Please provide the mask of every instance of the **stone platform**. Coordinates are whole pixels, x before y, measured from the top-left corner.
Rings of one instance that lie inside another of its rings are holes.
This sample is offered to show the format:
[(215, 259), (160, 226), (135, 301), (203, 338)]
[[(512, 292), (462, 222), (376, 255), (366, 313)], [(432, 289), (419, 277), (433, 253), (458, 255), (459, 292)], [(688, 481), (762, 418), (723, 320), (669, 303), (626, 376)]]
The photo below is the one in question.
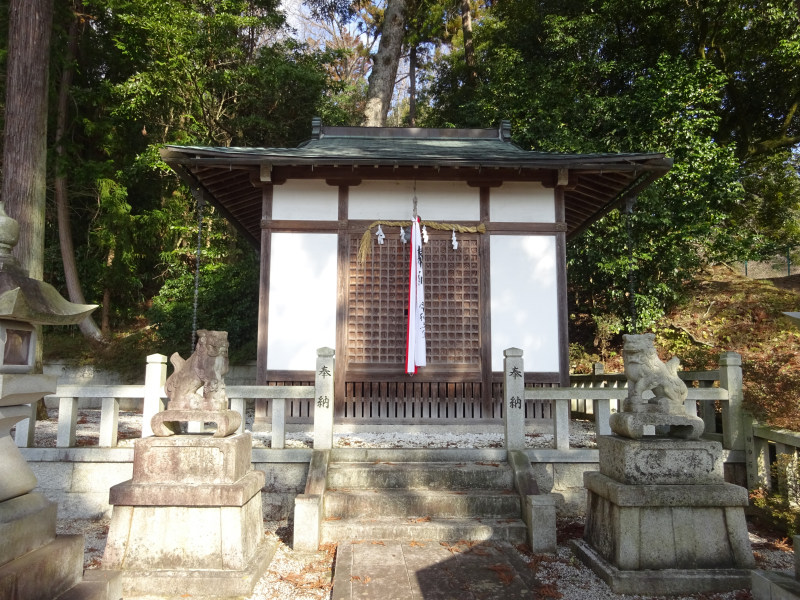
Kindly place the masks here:
[(748, 587), (754, 561), (746, 526), (744, 510), (748, 503), (747, 489), (724, 482), (720, 462), (721, 448), (717, 442), (679, 440), (664, 438), (632, 440), (609, 435), (598, 438), (600, 454), (600, 472), (585, 472), (584, 483), (587, 490), (587, 506), (584, 539), (573, 544), (576, 553), (617, 593), (659, 595), (724, 591)]
[(188, 435), (165, 438), (154, 437), (135, 440), (133, 478), (110, 489), (110, 502), (114, 507), (103, 563), (103, 569), (118, 570), (122, 576), (125, 597), (161, 596), (166, 597), (221, 598), (248, 595), (271, 561), (275, 547), (267, 543), (263, 528), (260, 491), (264, 484), (264, 472), (251, 470), (251, 435), (243, 434), (222, 438)]
[(446, 544), (434, 541), (373, 540), (340, 542), (337, 549), (333, 583), (332, 600), (404, 600), (414, 599), (435, 600), (508, 600), (536, 598), (537, 583), (534, 572), (522, 558), (513, 545), (503, 541)]

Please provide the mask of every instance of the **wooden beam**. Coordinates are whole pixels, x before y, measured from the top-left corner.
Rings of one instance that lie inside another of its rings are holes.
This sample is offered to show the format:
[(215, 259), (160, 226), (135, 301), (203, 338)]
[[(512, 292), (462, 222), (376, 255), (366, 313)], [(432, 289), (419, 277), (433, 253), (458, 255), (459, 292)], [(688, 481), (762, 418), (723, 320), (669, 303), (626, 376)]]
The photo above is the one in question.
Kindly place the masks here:
[(501, 223), (493, 222), (486, 224), (487, 232), (493, 234), (548, 234), (567, 231), (567, 226), (565, 222), (547, 223)]

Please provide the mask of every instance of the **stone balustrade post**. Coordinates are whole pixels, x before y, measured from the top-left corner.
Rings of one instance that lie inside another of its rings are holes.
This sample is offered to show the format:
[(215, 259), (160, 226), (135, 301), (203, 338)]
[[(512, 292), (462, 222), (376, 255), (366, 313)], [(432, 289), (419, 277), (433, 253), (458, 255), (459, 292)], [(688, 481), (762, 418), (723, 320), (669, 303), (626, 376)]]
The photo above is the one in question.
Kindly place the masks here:
[(558, 450), (565, 450), (569, 449), (569, 417), (570, 419), (569, 402), (567, 399), (557, 399), (553, 401), (554, 405), (553, 416), (554, 438), (554, 447)]
[[(314, 441), (313, 446), (314, 450), (330, 450), (333, 446), (334, 396), (334, 348), (323, 347), (318, 349), (317, 356), (315, 378), (314, 431)], [(273, 419), (275, 418), (273, 405)]]
[(56, 447), (74, 447), (76, 442), (76, 432), (78, 405), (78, 397), (63, 397), (59, 399), (57, 439), (56, 442)]
[(164, 410), (164, 404), (162, 400), (163, 389), (166, 381), (167, 365), (167, 357), (160, 354), (154, 354), (147, 357), (144, 392), (142, 420), (142, 437), (148, 437), (153, 435), (151, 424), (152, 417), (157, 413)]
[(119, 402), (117, 398), (110, 397), (102, 399), (99, 438), (98, 447), (116, 447), (118, 440)]
[(705, 401), (700, 403), (700, 409), (699, 416), (703, 419), (705, 427), (704, 428), (704, 433), (716, 433), (717, 429), (715, 403), (712, 401)]
[(769, 451), (769, 441), (762, 438), (757, 437), (754, 430), (758, 422), (751, 418), (749, 423), (745, 423), (745, 461), (747, 481), (747, 487), (751, 490), (762, 488), (768, 490), (772, 489), (770, 456)]
[(745, 450), (743, 403), (743, 394), (741, 360), (741, 355), (735, 352), (722, 352), (719, 360), (720, 386), (728, 391), (729, 400), (723, 403), (722, 411), (723, 439), (723, 447), (732, 450)]
[[(611, 399), (593, 399), (593, 410), (595, 421), (596, 435), (611, 435), (611, 431), (609, 422), (611, 411)], [(605, 383), (602, 377), (604, 374), (604, 364), (596, 361), (593, 365), (592, 384), (592, 388), (601, 388), (605, 387)]]
[(798, 481), (798, 464), (797, 449), (796, 447), (776, 442), (775, 446), (777, 458), (779, 459), (778, 468), (778, 488), (779, 493), (786, 497), (790, 506), (797, 507), (800, 494), (800, 481)]
[(15, 430), (14, 440), (17, 447), (34, 447), (34, 438), (36, 418), (36, 409), (37, 403), (33, 403), (25, 405), (30, 416), (16, 423)]
[[(275, 398), (271, 400), (271, 448), (276, 449), (281, 449), (285, 448), (285, 437), (286, 429), (285, 425), (286, 419), (286, 398)], [(316, 422), (316, 408), (315, 410), (315, 424)], [(315, 434), (315, 442), (316, 440), (316, 432)]]
[(244, 432), (245, 423), (246, 417), (246, 400), (243, 398), (230, 398), (230, 409), (237, 412), (241, 415), (241, 422), (239, 426), (236, 431), (237, 434), (240, 434)]
[(504, 420), (505, 446), (508, 451), (525, 449), (525, 411), (524, 369), (523, 352), (520, 348), (509, 348), (504, 351), (504, 407), (503, 414)]

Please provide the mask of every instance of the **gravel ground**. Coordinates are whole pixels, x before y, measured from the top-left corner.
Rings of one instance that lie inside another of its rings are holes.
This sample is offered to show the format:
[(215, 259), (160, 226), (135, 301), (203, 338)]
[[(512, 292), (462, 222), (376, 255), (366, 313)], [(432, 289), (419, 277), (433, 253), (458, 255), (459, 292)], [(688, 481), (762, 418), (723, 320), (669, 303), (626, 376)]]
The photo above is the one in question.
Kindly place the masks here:
[[(265, 522), (266, 535), (278, 540), (278, 548), (267, 573), (257, 584), (249, 600), (328, 600), (331, 596), (331, 585), (335, 554), (335, 545), (315, 553), (297, 553), (291, 550), (291, 525), (285, 522)], [(613, 594), (607, 586), (574, 556), (568, 545), (568, 540), (582, 537), (583, 522), (571, 520), (560, 520), (558, 525), (559, 545), (556, 555), (534, 555), (521, 551), (521, 556), (535, 572), (540, 585), (536, 597), (569, 600), (649, 600), (656, 597)], [(786, 540), (751, 527), (750, 536), (758, 568), (767, 570), (793, 573), (794, 556), (791, 548), (786, 545)], [(82, 533), (86, 536), (85, 547), (85, 568), (100, 568), (110, 519), (105, 518), (93, 520), (58, 520), (58, 533)], [(721, 594), (698, 594), (676, 598), (671, 600), (749, 600), (753, 598), (747, 589)]]
[[(264, 525), (266, 535), (278, 540), (278, 549), (267, 573), (258, 583), (250, 600), (324, 600), (330, 599), (335, 545), (316, 553), (294, 553), (291, 548), (291, 523), (266, 521)], [(574, 556), (568, 546), (568, 540), (581, 537), (584, 525), (579, 521), (560, 520), (558, 524), (559, 543), (556, 555), (530, 555), (521, 550), (521, 555), (536, 573), (540, 586), (537, 592), (538, 597), (568, 600), (647, 600), (654, 597), (619, 595), (611, 593), (608, 587)], [(336, 434), (335, 444), (339, 447), (436, 448), (474, 447), (502, 447), (502, 434), (444, 434), (387, 432), (383, 433)], [(773, 533), (760, 529), (750, 522), (750, 538), (758, 568), (792, 573), (794, 569), (794, 555), (786, 540)], [(85, 568), (100, 568), (109, 526), (109, 518), (88, 520), (58, 520), (58, 533), (83, 533), (85, 537)], [(80, 410), (77, 432), (78, 446), (97, 445), (99, 410)], [(140, 414), (120, 412), (119, 446), (132, 445), (133, 440), (140, 435)], [(596, 447), (592, 423), (573, 421), (571, 425), (571, 446), (576, 447)], [(35, 433), (36, 447), (55, 447), (56, 410), (51, 410), (50, 420), (38, 422)], [(697, 594), (672, 600), (747, 600), (753, 598), (747, 589), (723, 594)], [(286, 447), (311, 447), (312, 437), (307, 433), (288, 433)], [(547, 434), (527, 434), (528, 447), (550, 447), (553, 437)], [(254, 437), (254, 446), (269, 447), (270, 435), (257, 433)]]
[[(379, 433), (334, 433), (334, 443), (336, 447), (368, 448), (372, 447), (391, 448), (503, 448), (503, 433), (449, 433), (397, 432), (387, 431)], [(98, 445), (100, 411), (95, 409), (79, 409), (76, 430), (76, 445), (81, 446)], [(118, 447), (131, 447), (134, 440), (141, 436), (141, 413), (120, 411), (118, 423)], [(574, 448), (597, 448), (593, 422), (572, 420), (570, 424), (570, 446)], [(57, 430), (57, 409), (48, 409), (48, 420), (37, 421), (34, 436), (36, 447), (55, 447)], [(286, 432), (285, 448), (310, 448), (314, 445), (311, 432)], [(526, 446), (532, 448), (549, 448), (553, 446), (553, 434), (528, 432), (526, 436)], [(271, 448), (271, 433), (254, 432), (253, 437), (253, 448)], [(252, 411), (247, 415), (246, 428), (249, 432), (252, 422)]]

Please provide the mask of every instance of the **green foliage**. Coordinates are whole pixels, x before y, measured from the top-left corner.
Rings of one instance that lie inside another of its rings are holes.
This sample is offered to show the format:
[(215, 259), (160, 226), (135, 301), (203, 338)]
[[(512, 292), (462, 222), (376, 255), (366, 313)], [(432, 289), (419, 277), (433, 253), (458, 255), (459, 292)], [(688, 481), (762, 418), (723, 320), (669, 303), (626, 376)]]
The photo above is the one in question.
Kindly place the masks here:
[(456, 52), (441, 55), (427, 92), (431, 106), (426, 123), (441, 126), (483, 126), (510, 118), (516, 142), (527, 149), (561, 152), (662, 152), (675, 160), (672, 171), (641, 195), (630, 218), (615, 211), (571, 243), (568, 250), (570, 286), (579, 300), (578, 312), (596, 315), (611, 313), (626, 320), (626, 329), (648, 329), (681, 298), (683, 283), (705, 263), (763, 254), (781, 242), (796, 244), (798, 181), (796, 158), (788, 149), (800, 142), (800, 111), (795, 110), (800, 81), (792, 75), (800, 70), (800, 11), (790, 0), (771, 3), (766, 11), (756, 3), (698, 5), (671, 0), (580, 0), (572, 2), (510, 0), (492, 5), (474, 29), (480, 77), (477, 86), (466, 85), (465, 67)]
[[(682, 283), (707, 261), (719, 257), (726, 231), (723, 227), (726, 218), (741, 196), (741, 187), (737, 181), (737, 165), (730, 148), (715, 143), (713, 134), (718, 118), (711, 108), (718, 103), (721, 81), (714, 69), (704, 63), (688, 64), (662, 56), (655, 68), (634, 81), (629, 94), (628, 115), (619, 116), (627, 125), (624, 139), (618, 140), (623, 149), (630, 150), (638, 139), (648, 150), (667, 152), (676, 162), (670, 173), (641, 194), (630, 216), (614, 212), (594, 225), (571, 245), (569, 257), (570, 281), (581, 287), (586, 303), (626, 318), (629, 329), (647, 330), (681, 297)], [(628, 295), (633, 291), (633, 309)]]
[(598, 314), (593, 316), (594, 324), (596, 328), (596, 336), (594, 344), (600, 351), (601, 360), (605, 361), (608, 356), (609, 344), (612, 338), (622, 332), (624, 324), (621, 319), (612, 314)]
[(755, 156), (743, 165), (741, 181), (744, 189), (743, 199), (734, 208), (729, 219), (730, 227), (741, 247), (738, 257), (744, 260), (754, 260), (785, 254), (800, 246), (800, 168), (800, 157), (792, 150), (779, 150), (772, 154)]
[(577, 343), (570, 343), (569, 348), (569, 355), (570, 373), (575, 374), (588, 374), (592, 373), (592, 367), (595, 362), (599, 362), (601, 358), (597, 355), (588, 353), (582, 345)]
[[(197, 320), (198, 329), (222, 330), (227, 331), (232, 355), (243, 348), (253, 351), (255, 342), (258, 308), (258, 257), (255, 252), (245, 250), (238, 255), (237, 259), (227, 263), (201, 262)], [(186, 356), (191, 353), (194, 292), (195, 281), (193, 275), (188, 271), (179, 276), (168, 279), (155, 298), (147, 315), (156, 330), (159, 351), (168, 354), (177, 351)]]
[(788, 454), (779, 454), (770, 466), (772, 486), (771, 491), (761, 488), (751, 491), (750, 498), (753, 506), (772, 524), (780, 529), (789, 538), (800, 534), (800, 467), (796, 456)]
[[(194, 199), (160, 159), (159, 150), (166, 144), (292, 146), (307, 138), (312, 116), (327, 106), (329, 54), (313, 51), (285, 35), (277, 0), (226, 0), (219, 3), (193, 0), (85, 0), (81, 14), (59, 9), (56, 13), (52, 63), (58, 72), (50, 79), (57, 82), (70, 22), (78, 18), (81, 26), (72, 89), (64, 158), (53, 166), (67, 177), (77, 265), (86, 300), (106, 304), (112, 328), (133, 322), (165, 284), (167, 296), (193, 275), (197, 229)], [(218, 217), (206, 216), (203, 231), (205, 285), (220, 287), (203, 293), (218, 294), (219, 305), (245, 300), (215, 269), (225, 272), (240, 255), (238, 234)], [(46, 279), (64, 289), (53, 206), (48, 206)]]

